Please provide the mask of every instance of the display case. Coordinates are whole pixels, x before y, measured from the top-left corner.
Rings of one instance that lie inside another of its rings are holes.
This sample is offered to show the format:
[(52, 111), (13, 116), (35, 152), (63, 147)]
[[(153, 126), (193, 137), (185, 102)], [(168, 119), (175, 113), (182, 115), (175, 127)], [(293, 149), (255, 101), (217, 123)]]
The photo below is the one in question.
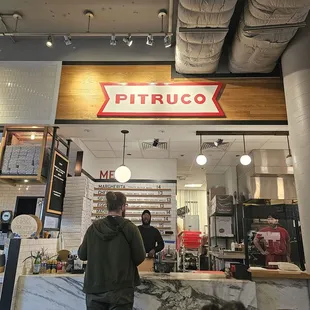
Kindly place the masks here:
[(40, 183), (45, 183), (47, 178), (48, 170), (51, 158), (51, 148), (53, 137), (53, 132), (51, 128), (47, 127), (6, 127), (3, 134), (0, 152), (0, 179), (2, 182), (15, 183), (27, 183), (31, 184)]

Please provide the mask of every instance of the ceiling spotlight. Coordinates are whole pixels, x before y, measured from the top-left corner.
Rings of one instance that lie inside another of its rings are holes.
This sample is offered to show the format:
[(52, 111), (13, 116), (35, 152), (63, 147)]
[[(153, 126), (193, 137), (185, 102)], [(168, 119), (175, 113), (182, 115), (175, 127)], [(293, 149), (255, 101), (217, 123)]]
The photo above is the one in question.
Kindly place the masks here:
[(113, 34), (111, 35), (110, 44), (112, 46), (116, 46), (117, 44), (116, 36)]
[(165, 48), (167, 48), (171, 47), (172, 43), (171, 42), (171, 36), (170, 35), (166, 35), (164, 38), (164, 44)]
[(202, 137), (200, 134), (200, 154), (197, 156), (196, 161), (197, 164), (202, 166), (206, 164), (207, 162), (207, 158), (206, 156), (202, 154)]
[(52, 36), (48, 36), (48, 38), (46, 42), (46, 46), (50, 48), (53, 46)]
[(123, 42), (129, 47), (133, 44), (133, 40), (131, 36), (132, 35), (128, 35), (128, 37), (124, 38), (123, 37)]
[(35, 134), (31, 134), (31, 138), (30, 136), (31, 140), (35, 140), (36, 136), (35, 138)]
[(159, 144), (159, 139), (154, 139), (153, 146), (153, 147), (157, 147)]
[(214, 140), (214, 145), (217, 147), (223, 144), (223, 139), (219, 139), (215, 141)]
[(252, 160), (250, 156), (246, 154), (245, 136), (243, 134), (243, 138), (244, 152), (244, 156), (243, 154), (240, 158), (240, 163), (245, 166), (249, 165), (250, 164)]
[(146, 45), (151, 46), (153, 46), (154, 42), (154, 38), (153, 38), (152, 34), (150, 34), (147, 36)]
[(64, 42), (66, 46), (68, 46), (72, 44), (72, 40), (70, 35), (64, 35)]

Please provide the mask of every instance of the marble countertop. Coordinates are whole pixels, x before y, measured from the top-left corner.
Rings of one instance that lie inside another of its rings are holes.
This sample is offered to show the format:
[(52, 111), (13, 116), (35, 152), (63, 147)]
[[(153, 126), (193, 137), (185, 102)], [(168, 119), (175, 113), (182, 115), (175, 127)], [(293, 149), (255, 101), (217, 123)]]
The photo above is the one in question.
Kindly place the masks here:
[[(233, 279), (226, 279), (224, 272), (196, 273), (171, 273), (167, 274), (163, 273), (145, 272), (140, 272), (140, 278), (148, 280), (169, 280), (192, 281), (215, 281), (246, 282), (250, 282), (248, 281), (239, 280)], [(39, 275), (23, 275), (20, 277), (65, 277), (80, 278), (85, 276), (82, 274), (41, 274)]]

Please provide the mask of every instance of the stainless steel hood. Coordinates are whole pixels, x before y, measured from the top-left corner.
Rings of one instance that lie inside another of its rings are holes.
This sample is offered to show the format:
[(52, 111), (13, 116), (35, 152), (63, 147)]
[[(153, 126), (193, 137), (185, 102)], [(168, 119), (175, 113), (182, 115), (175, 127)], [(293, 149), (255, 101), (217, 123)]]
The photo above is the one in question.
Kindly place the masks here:
[(253, 199), (291, 200), (297, 199), (294, 176), (293, 171), (293, 167), (287, 167), (285, 159), (289, 152), (285, 150), (253, 150), (250, 155), (252, 159), (251, 165), (245, 166), (239, 164), (237, 167), (237, 173), (239, 197), (243, 197), (247, 201)]

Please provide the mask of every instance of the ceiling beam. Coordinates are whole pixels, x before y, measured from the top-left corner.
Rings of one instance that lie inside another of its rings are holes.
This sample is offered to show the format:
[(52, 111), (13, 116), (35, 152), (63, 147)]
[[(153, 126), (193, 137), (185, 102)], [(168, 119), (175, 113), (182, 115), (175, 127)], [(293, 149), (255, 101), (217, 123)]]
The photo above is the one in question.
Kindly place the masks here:
[(196, 135), (199, 136), (244, 136), (288, 136), (290, 132), (286, 131), (196, 131)]

